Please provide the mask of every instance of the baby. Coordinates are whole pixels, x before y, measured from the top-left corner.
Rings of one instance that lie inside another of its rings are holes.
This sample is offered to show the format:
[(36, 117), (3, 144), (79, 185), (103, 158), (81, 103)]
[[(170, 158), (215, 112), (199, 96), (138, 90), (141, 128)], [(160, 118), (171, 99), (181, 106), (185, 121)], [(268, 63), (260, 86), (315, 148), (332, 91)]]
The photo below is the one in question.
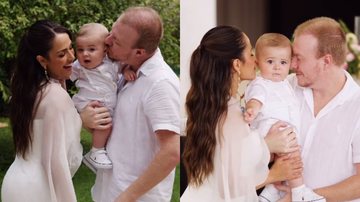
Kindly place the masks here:
[[(70, 79), (74, 81), (76, 80), (75, 85), (79, 89), (78, 93), (73, 96), (73, 101), (78, 111), (81, 112), (84, 107), (91, 101), (97, 101), (108, 108), (111, 115), (112, 115), (116, 104), (117, 96), (117, 83), (119, 78), (120, 64), (109, 59), (106, 54), (107, 50), (105, 43), (105, 39), (109, 34), (108, 30), (104, 25), (97, 23), (89, 23), (82, 26), (76, 36), (76, 48), (77, 61), (74, 62), (73, 67), (73, 72)], [(83, 161), (92, 171), (96, 172), (97, 169), (112, 169), (112, 163), (107, 155), (105, 148), (107, 140), (111, 132), (111, 128), (106, 130), (92, 130), (92, 149), (84, 157)], [(124, 68), (124, 72), (130, 78), (135, 78), (135, 73), (128, 68)]]
[[(289, 72), (292, 54), (291, 43), (289, 39), (282, 34), (272, 33), (268, 33), (261, 36), (257, 41), (255, 47), (256, 64), (260, 70), (260, 75), (248, 85), (245, 94), (245, 99), (246, 105), (244, 114), (244, 118), (246, 122), (250, 123), (251, 128), (257, 130), (264, 138), (272, 125), (279, 120), (287, 122), (289, 127), (293, 127), (295, 131), (298, 135), (300, 127), (300, 107), (293, 90), (286, 78)], [(318, 195), (304, 185), (303, 177), (288, 181), (289, 186), (292, 188), (292, 201), (326, 201), (323, 197)], [(281, 198), (280, 192), (271, 184), (266, 186), (260, 195), (259, 200), (263, 202), (276, 201)], [(300, 151), (292, 152), (292, 156), (300, 156)]]

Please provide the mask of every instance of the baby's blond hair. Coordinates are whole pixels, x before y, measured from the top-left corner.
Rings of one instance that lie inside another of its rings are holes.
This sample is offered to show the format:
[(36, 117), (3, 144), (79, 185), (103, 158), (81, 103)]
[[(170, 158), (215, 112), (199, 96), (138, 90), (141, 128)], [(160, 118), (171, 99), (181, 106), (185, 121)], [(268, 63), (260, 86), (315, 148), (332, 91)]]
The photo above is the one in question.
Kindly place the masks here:
[(104, 39), (108, 36), (109, 32), (107, 28), (103, 25), (99, 23), (87, 23), (82, 26), (78, 32), (76, 37), (79, 37), (87, 35), (95, 35), (100, 37), (103, 39)]
[(270, 47), (279, 47), (283, 48), (290, 47), (291, 50), (291, 42), (287, 37), (282, 34), (276, 33), (266, 33), (262, 35), (258, 38), (258, 39), (255, 46), (255, 55), (257, 55), (263, 48)]

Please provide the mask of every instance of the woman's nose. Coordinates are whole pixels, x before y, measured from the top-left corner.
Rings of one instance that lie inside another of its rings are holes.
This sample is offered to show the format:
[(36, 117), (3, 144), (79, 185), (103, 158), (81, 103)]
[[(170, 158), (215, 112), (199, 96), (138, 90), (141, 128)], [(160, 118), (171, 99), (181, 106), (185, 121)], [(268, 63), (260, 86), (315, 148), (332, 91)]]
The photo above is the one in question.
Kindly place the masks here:
[(74, 51), (73, 50), (71, 51), (69, 51), (69, 58), (72, 62), (73, 61), (75, 60)]

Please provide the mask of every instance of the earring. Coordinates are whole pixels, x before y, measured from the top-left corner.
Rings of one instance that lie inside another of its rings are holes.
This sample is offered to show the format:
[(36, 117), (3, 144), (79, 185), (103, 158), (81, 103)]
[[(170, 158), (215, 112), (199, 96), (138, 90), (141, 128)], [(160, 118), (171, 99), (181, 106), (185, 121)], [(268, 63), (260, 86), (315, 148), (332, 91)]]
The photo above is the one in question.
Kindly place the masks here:
[(237, 88), (236, 99), (242, 100), (241, 99), (241, 95), (240, 91), (241, 81), (240, 74), (241, 74), (239, 71), (238, 75), (237, 79), (238, 78), (237, 86), (238, 84)]
[(46, 79), (48, 82), (49, 78), (48, 73), (46, 69), (47, 68), (43, 68), (46, 70), (44, 72), (45, 74)]
[(238, 78), (238, 86), (237, 90), (236, 99), (240, 100), (239, 101), (239, 104), (242, 112), (244, 113), (245, 109), (246, 108), (242, 105), (245, 103), (242, 103), (242, 99), (244, 98), (244, 93), (241, 94), (241, 82), (240, 73), (239, 71)]

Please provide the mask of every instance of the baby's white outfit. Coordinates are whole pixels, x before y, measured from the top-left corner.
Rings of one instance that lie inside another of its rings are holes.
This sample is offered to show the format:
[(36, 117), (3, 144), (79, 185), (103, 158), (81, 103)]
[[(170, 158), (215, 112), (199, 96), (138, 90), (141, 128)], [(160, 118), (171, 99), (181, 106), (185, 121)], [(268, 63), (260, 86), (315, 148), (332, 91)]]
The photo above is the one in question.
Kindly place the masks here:
[(256, 99), (262, 103), (262, 107), (258, 115), (250, 125), (252, 129), (258, 130), (261, 135), (265, 137), (271, 126), (279, 120), (287, 122), (290, 126), (294, 127), (296, 134), (299, 134), (300, 124), (300, 105), (295, 95), (292, 87), (286, 78), (284, 81), (274, 82), (270, 80), (265, 79), (259, 75), (257, 78), (250, 82), (246, 89), (245, 96), (245, 100), (246, 102), (252, 99)]
[[(300, 103), (297, 99), (294, 90), (287, 79), (283, 81), (277, 82), (265, 79), (259, 75), (256, 79), (249, 83), (245, 93), (245, 100), (246, 102), (252, 99), (256, 99), (262, 103), (261, 109), (257, 116), (250, 125), (251, 128), (257, 130), (264, 138), (273, 124), (280, 120), (288, 123), (293, 128), (297, 135), (297, 139), (299, 143), (300, 115)], [(318, 195), (303, 184), (302, 185), (292, 189), (292, 201), (312, 201), (323, 202), (327, 201), (323, 197)], [(282, 197), (279, 191), (271, 183), (264, 188), (259, 197), (259, 202), (277, 201)]]
[(84, 107), (91, 101), (95, 100), (101, 102), (104, 106), (108, 108), (112, 116), (116, 104), (117, 96), (117, 83), (119, 79), (119, 75), (118, 74), (120, 65), (118, 62), (114, 62), (107, 57), (104, 57), (102, 64), (97, 67), (93, 69), (87, 69), (80, 65), (77, 59), (73, 65), (73, 72), (70, 78), (73, 81), (78, 80), (74, 83), (79, 90), (78, 93), (73, 96), (73, 101), (78, 111), (81, 112)]

